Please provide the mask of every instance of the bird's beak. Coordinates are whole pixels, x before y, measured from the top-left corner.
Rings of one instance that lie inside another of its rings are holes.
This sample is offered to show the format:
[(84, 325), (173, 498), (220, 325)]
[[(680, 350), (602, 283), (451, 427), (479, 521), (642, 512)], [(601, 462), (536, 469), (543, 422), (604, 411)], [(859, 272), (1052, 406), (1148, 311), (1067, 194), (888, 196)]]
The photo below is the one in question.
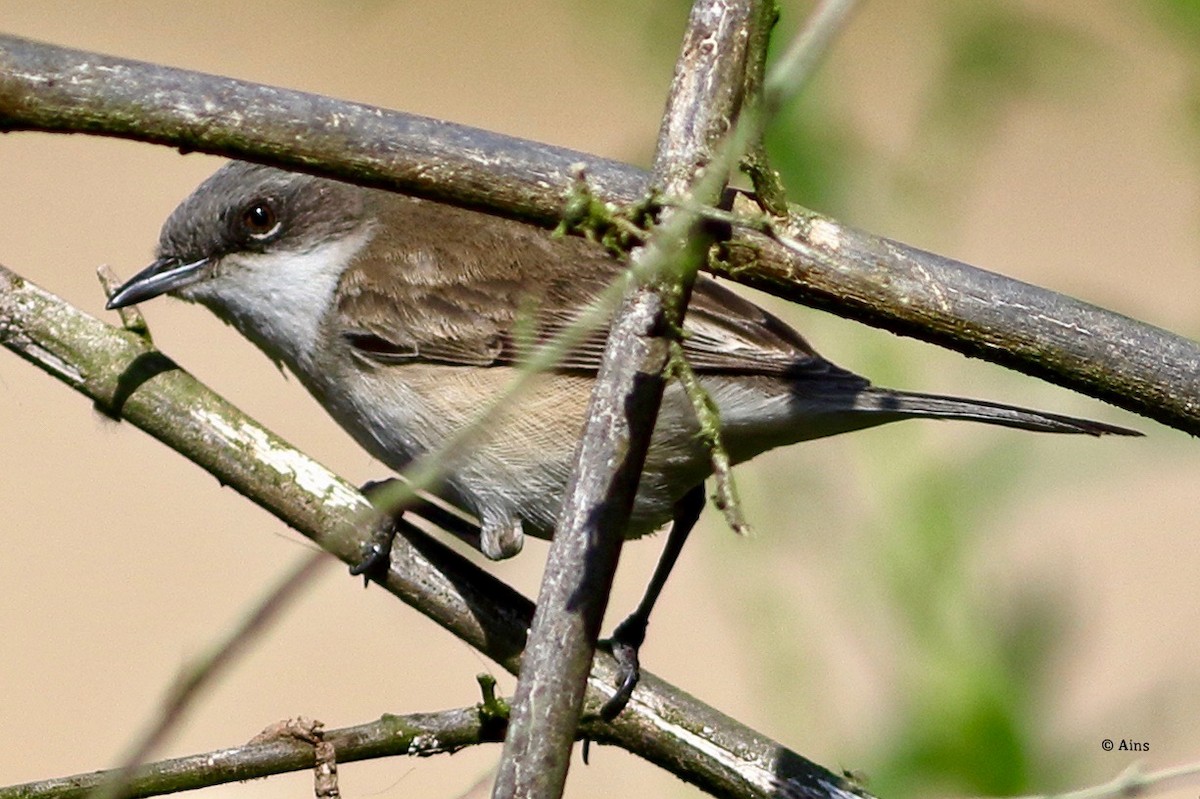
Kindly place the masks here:
[(189, 263), (181, 264), (178, 258), (164, 257), (157, 260), (134, 276), (118, 288), (109, 299), (105, 308), (111, 310), (120, 308), (153, 298), (167, 292), (184, 287), (202, 278), (206, 266), (211, 262), (207, 258)]

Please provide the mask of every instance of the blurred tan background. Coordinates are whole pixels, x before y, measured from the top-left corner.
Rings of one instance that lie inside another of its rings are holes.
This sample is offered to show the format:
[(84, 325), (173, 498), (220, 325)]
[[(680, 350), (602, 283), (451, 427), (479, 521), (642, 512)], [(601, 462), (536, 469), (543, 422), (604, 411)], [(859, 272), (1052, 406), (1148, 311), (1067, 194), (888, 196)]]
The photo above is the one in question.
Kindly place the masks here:
[[(737, 540), (711, 513), (686, 552), (656, 616), (642, 657), (647, 668), (830, 768), (860, 769), (883, 796), (1055, 790), (1107, 781), (1137, 759), (1150, 769), (1200, 759), (1200, 597), (1194, 515), (1200, 460), (1186, 435), (1019, 375), (805, 309), (774, 305), (832, 359), (889, 386), (978, 396), (1114, 421), (1146, 431), (1146, 440), (1072, 440), (963, 425), (912, 423), (773, 453), (740, 470), (740, 486), (757, 535)], [(1192, 337), (1200, 331), (1200, 152), (1190, 104), (1199, 61), (1192, 44), (1151, 12), (1163, 2), (912, 2), (864, 4), (806, 102), (836, 121), (791, 146), (813, 162), (837, 160), (832, 186), (796, 195), (857, 225), (1100, 304)], [(306, 549), (296, 535), (136, 429), (104, 420), (80, 397), (8, 353), (0, 353), (0, 532), (0, 722), (9, 732), (0, 756), (0, 784), (106, 768), (149, 717), (178, 668), (206, 647)], [(686, 10), (684, 3), (465, 2), (33, 3), (0, 0), (0, 30), (45, 41), (370, 102), (641, 163), (648, 159)], [(477, 702), (474, 674), (492, 670), (509, 693), (514, 680), (405, 606), (333, 568), (198, 706), (161, 756), (236, 745), (278, 719), (304, 713), (335, 726)], [(94, 268), (103, 261), (127, 276), (150, 260), (161, 220), (220, 160), (98, 137), (16, 134), (0, 137), (0, 262), (94, 314), (106, 316)], [(258, 352), (200, 308), (163, 300), (144, 308), (159, 346), (209, 385), (352, 482), (384, 473)], [(458, 797), (489, 772), (500, 748), (483, 747), (451, 757), (347, 765), (340, 770), (343, 796)], [(603, 748), (572, 768), (566, 796), (694, 796), (697, 791), (618, 750)], [(953, 56), (987, 51), (947, 31), (991, 30), (1016, 21), (1034, 32), (1006, 90), (946, 77), (973, 73)], [(634, 605), (659, 549), (646, 542), (627, 547), (610, 616), (615, 623)], [(208, 796), (307, 796), (311, 777), (306, 773), (210, 790)], [(520, 558), (491, 568), (533, 596), (546, 546), (533, 541)], [(1149, 753), (1102, 752), (1102, 738), (1149, 742)], [(796, 25), (804, 5), (784, 2), (785, 28)]]

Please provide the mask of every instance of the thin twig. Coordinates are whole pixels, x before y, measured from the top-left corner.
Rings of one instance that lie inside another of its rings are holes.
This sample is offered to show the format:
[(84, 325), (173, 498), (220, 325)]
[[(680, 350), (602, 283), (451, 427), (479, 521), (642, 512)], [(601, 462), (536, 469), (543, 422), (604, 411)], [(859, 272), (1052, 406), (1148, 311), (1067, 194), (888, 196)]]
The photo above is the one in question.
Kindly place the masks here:
[(248, 643), (259, 635), (316, 575), (320, 567), (333, 563), (326, 553), (318, 550), (307, 555), (282, 579), (220, 640), (211, 646), (209, 650), (183, 669), (168, 692), (153, 720), (141, 734), (137, 735), (126, 754), (120, 759), (121, 765), (109, 772), (109, 776), (96, 787), (93, 799), (116, 799), (130, 795), (130, 781), (135, 771), (178, 724), (199, 695), (244, 649)]
[[(385, 716), (374, 722), (321, 732), (319, 740), (335, 748), (337, 762), (345, 763), (391, 756), (429, 756), (452, 753), (480, 743), (499, 743), (505, 728), (476, 706), (440, 712)], [(275, 735), (233, 747), (145, 764), (129, 773), (124, 794), (131, 799), (147, 797), (265, 777), (314, 767), (314, 742), (293, 735)], [(0, 787), (0, 799), (79, 799), (96, 796), (91, 792), (110, 784), (121, 775), (113, 769)]]
[(719, 410), (710, 396), (700, 383), (678, 342), (673, 342), (671, 369), (671, 376), (678, 380), (689, 398), (698, 421), (700, 437), (709, 450), (713, 469), (714, 489), (712, 496), (713, 502), (722, 513), (729, 527), (740, 535), (750, 534), (751, 528), (743, 515), (732, 470), (732, 464), (721, 435)]
[(1190, 786), (1196, 786), (1200, 781), (1200, 763), (1192, 763), (1164, 769), (1155, 772), (1143, 773), (1138, 765), (1134, 764), (1108, 783), (1082, 789), (1056, 794), (1032, 795), (1015, 799), (1130, 799)]
[[(152, 343), (150, 330), (138, 306), (134, 305), (120, 308), (118, 314), (124, 329), (144, 337), (148, 343)], [(106, 297), (111, 297), (123, 281), (108, 264), (103, 264), (97, 268), (97, 275)]]
[(857, 4), (857, 0), (823, 0), (808, 17), (804, 26), (766, 77), (763, 86), (763, 114), (768, 119), (773, 118), (785, 104), (811, 76), (847, 23)]

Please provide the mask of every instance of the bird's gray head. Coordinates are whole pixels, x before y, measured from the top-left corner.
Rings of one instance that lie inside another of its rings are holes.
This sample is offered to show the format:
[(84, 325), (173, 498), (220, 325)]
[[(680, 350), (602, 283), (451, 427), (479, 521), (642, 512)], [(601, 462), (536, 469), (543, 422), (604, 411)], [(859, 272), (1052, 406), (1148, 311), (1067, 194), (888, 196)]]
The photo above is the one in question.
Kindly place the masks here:
[(305, 255), (354, 233), (364, 225), (362, 190), (338, 182), (234, 160), (217, 171), (178, 206), (163, 225), (158, 244), (156, 261), (121, 287), (109, 301), (108, 308), (118, 308), (168, 293), (203, 302), (215, 287), (199, 288), (204, 283), (218, 284), (238, 271), (261, 269), (277, 259), (261, 257), (274, 254)]
[(348, 184), (234, 160), (217, 171), (177, 207), (162, 227), (155, 261), (116, 290), (106, 306), (112, 310), (168, 293), (204, 304), (279, 361), (311, 347), (317, 323), (331, 301), (340, 273), (369, 240), (373, 228), (365, 190)]

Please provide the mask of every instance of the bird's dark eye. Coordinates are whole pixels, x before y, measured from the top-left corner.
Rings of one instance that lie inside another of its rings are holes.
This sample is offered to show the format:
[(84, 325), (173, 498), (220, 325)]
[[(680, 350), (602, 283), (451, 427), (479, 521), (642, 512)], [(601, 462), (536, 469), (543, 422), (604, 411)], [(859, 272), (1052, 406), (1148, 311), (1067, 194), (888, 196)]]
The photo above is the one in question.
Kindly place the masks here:
[(240, 223), (245, 233), (252, 238), (262, 240), (270, 237), (279, 230), (280, 224), (277, 214), (269, 201), (265, 200), (258, 200), (248, 204), (243, 210), (240, 217)]

